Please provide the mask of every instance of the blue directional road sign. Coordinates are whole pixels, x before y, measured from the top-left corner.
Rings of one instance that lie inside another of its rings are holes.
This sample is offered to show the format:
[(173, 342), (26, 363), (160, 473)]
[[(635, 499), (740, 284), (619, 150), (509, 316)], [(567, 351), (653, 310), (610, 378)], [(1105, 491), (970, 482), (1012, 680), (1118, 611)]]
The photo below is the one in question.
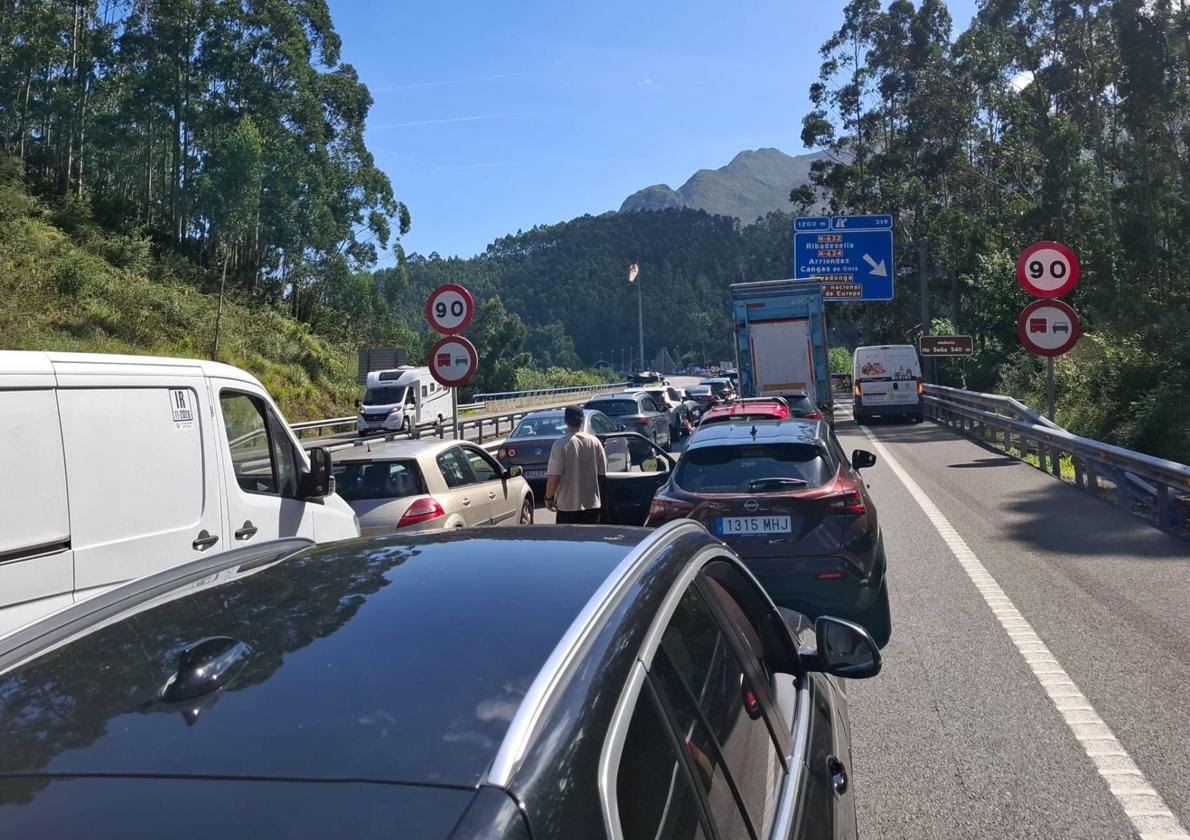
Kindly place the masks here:
[(830, 300), (893, 300), (894, 255), (893, 250), (893, 221), (891, 215), (861, 215), (863, 216), (800, 217), (795, 220), (793, 236), (795, 279), (819, 281), (823, 284), (824, 297)]

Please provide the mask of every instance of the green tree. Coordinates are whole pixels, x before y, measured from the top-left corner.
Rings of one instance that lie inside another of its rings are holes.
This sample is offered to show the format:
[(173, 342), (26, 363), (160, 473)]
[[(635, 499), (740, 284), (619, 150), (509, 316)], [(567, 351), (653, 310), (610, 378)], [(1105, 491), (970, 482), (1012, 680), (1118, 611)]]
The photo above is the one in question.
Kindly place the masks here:
[(246, 244), (259, 210), (263, 163), (263, 153), (261, 137), (251, 119), (245, 116), (215, 144), (208, 157), (206, 168), (201, 177), (202, 189), (202, 204), (217, 242), (222, 264), (217, 312), (212, 349), (212, 359), (218, 359), (219, 331), (226, 286), (228, 266), (237, 250)]

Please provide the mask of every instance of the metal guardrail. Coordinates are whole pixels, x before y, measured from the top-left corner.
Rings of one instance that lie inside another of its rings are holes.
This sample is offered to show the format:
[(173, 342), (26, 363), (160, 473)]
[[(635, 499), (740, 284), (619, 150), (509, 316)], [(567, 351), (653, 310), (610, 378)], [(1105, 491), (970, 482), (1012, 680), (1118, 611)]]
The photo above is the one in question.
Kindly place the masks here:
[[(925, 391), (926, 414), (932, 419), (1011, 454), (1013, 450), (1037, 457), (1039, 468), (1062, 479), (1062, 456), (1068, 456), (1074, 469), (1074, 484), (1098, 497), (1112, 500), (1121, 507), (1152, 519), (1164, 530), (1185, 535), (1190, 511), (1190, 466), (1144, 454), (1073, 434), (1047, 420), (1012, 398), (927, 384)], [(1016, 415), (1007, 417), (994, 409)]]
[[(594, 395), (603, 393), (620, 391), (631, 383), (624, 382), (593, 384), (557, 388), (502, 392), (497, 392), (476, 394), (474, 399), (483, 401), (498, 409), (502, 404), (515, 403), (519, 406), (530, 405), (540, 406), (554, 402), (560, 397), (571, 395)], [(512, 408), (512, 404), (505, 407)]]

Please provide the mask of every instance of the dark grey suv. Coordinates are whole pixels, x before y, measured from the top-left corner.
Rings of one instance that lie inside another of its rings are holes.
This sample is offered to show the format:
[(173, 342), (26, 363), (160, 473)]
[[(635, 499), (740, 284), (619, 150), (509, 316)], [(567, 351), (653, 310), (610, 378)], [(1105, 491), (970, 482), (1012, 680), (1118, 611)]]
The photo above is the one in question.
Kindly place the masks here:
[(669, 414), (648, 393), (641, 391), (604, 395), (593, 398), (584, 405), (584, 409), (600, 411), (606, 415), (615, 423), (622, 425), (624, 430), (638, 433), (649, 439), (654, 443), (668, 450), (672, 444), (673, 437), (671, 433)]
[(863, 630), (837, 619), (819, 619), (812, 637), (799, 615), (779, 612), (729, 548), (687, 520), (658, 529), (563, 526), (443, 532), (324, 544), (288, 540), (203, 558), (93, 597), (0, 641), (0, 837), (141, 837), (157, 835), (230, 838), (315, 837), (528, 840), (532, 838), (842, 838), (856, 835), (845, 695), (835, 676), (864, 678), (879, 671), (879, 652)]

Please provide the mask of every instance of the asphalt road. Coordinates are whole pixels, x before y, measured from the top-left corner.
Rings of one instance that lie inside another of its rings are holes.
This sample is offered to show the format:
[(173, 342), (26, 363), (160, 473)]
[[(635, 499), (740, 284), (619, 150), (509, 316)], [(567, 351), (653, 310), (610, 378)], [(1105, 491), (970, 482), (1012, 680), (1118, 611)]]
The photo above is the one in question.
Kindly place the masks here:
[[(845, 447), (875, 450), (881, 461), (865, 473), (878, 509), (888, 552), (894, 632), (878, 678), (849, 684), (855, 767), (853, 773), (862, 836), (870, 838), (1180, 838), (1190, 815), (1190, 633), (1186, 622), (1190, 545), (1024, 464), (932, 424), (858, 426), (841, 418), (836, 431)], [(895, 472), (889, 456), (916, 486), (916, 497)]]
[[(846, 449), (876, 450), (879, 463), (865, 473), (876, 504), (888, 552), (894, 630), (880, 677), (848, 683), (853, 744), (852, 780), (862, 838), (921, 840), (929, 838), (1145, 838), (1149, 840), (1190, 840), (1184, 829), (1190, 817), (1190, 625), (1185, 619), (1190, 599), (1190, 545), (1022, 463), (930, 423), (856, 426), (844, 406), (835, 431)], [(537, 521), (550, 523), (553, 514), (539, 508)], [(890, 459), (915, 487), (908, 489)]]

